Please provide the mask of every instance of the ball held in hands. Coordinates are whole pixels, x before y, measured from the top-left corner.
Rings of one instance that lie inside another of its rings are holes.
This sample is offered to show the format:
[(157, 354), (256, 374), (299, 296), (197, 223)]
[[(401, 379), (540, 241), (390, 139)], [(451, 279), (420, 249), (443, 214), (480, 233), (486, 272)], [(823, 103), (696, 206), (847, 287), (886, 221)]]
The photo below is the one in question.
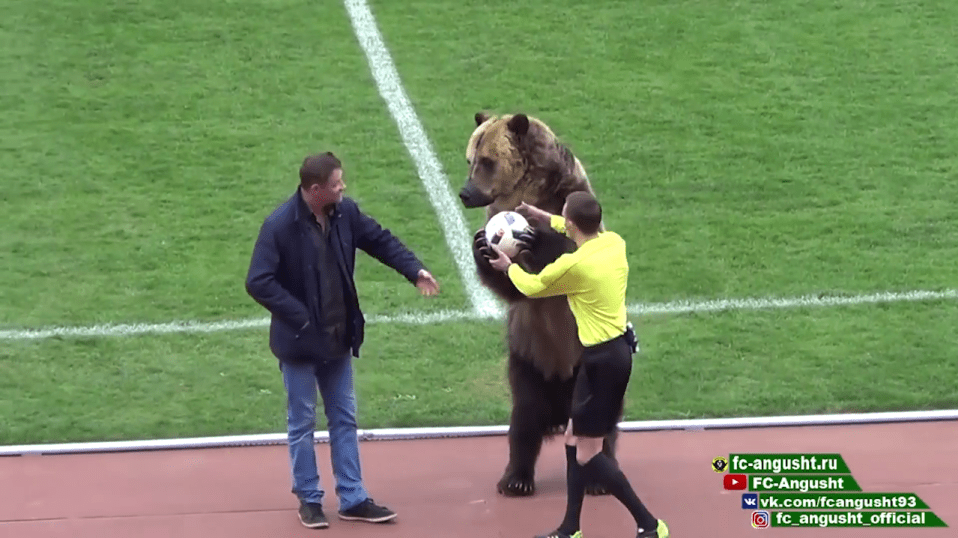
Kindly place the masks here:
[(520, 213), (513, 211), (502, 211), (489, 219), (484, 229), (486, 237), (490, 244), (495, 244), (506, 256), (513, 257), (523, 248), (521, 237), (531, 229), (527, 220)]

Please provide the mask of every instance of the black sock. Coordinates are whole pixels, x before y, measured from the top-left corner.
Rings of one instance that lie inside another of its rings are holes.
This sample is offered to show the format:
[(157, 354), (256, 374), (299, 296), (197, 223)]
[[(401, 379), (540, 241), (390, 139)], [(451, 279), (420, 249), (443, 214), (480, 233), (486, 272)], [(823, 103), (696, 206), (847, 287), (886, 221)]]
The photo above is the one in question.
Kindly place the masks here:
[(565, 445), (567, 461), (567, 504), (565, 517), (557, 530), (566, 534), (571, 535), (580, 529), (580, 517), (585, 491), (585, 482), (583, 469), (576, 459), (576, 454), (577, 450), (576, 446)]
[(642, 528), (646, 531), (655, 530), (657, 526), (657, 521), (636, 495), (627, 478), (614, 461), (601, 452), (581, 467), (584, 475), (601, 483), (628, 509), (634, 518), (638, 527)]

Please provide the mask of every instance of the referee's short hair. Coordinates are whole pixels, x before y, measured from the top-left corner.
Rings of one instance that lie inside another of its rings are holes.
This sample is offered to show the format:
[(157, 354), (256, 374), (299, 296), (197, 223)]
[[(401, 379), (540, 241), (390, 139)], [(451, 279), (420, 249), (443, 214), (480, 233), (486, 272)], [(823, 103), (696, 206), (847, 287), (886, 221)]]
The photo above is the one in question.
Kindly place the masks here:
[(600, 229), (602, 221), (602, 211), (601, 206), (597, 200), (591, 193), (584, 191), (577, 191), (570, 194), (566, 199), (566, 206), (567, 216), (576, 226), (581, 231), (586, 234), (594, 234)]

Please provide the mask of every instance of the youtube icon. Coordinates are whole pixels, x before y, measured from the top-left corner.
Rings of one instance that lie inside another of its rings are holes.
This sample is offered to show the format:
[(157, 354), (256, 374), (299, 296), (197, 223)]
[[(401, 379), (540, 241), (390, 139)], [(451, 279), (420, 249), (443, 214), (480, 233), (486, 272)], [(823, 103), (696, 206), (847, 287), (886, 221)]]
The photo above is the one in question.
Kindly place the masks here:
[(745, 490), (747, 487), (747, 477), (743, 474), (729, 474), (724, 476), (724, 490)]

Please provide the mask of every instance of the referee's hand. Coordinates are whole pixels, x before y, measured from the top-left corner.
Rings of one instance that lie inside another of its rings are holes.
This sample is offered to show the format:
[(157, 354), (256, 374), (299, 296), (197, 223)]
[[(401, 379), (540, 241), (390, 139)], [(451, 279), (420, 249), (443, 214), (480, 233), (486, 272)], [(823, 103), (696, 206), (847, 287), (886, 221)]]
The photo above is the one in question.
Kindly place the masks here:
[[(499, 271), (505, 272), (513, 262), (497, 245), (491, 242), (487, 242), (489, 248), (495, 256), (495, 258), (490, 257), (488, 254), (484, 254), (493, 268)], [(500, 230), (499, 234), (502, 234)]]
[(541, 224), (549, 224), (552, 214), (549, 213), (525, 202), (523, 202), (514, 210), (531, 222), (537, 222)]

